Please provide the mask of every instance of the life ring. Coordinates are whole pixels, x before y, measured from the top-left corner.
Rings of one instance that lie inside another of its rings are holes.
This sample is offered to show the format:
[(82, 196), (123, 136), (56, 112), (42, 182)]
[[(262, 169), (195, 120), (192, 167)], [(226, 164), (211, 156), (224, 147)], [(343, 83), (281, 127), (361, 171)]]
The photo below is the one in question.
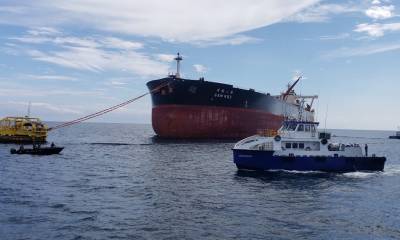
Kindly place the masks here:
[(325, 145), (329, 142), (328, 141), (326, 138), (323, 138), (321, 141), (322, 144)]
[(274, 140), (278, 142), (281, 141), (281, 136), (280, 135), (276, 135), (274, 138)]

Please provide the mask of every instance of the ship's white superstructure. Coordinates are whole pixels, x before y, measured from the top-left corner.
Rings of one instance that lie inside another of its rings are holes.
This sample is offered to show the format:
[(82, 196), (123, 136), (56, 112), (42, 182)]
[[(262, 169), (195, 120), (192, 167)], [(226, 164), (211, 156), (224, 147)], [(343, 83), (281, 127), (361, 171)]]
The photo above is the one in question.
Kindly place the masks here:
[(234, 147), (234, 149), (267, 151), (274, 151), (274, 156), (321, 156), (360, 157), (364, 156), (361, 145), (355, 144), (344, 144), (331, 142), (329, 133), (323, 132), (318, 132), (317, 127), (319, 123), (313, 122), (285, 121), (282, 127), (278, 131), (276, 136), (255, 135), (244, 139), (238, 142)]

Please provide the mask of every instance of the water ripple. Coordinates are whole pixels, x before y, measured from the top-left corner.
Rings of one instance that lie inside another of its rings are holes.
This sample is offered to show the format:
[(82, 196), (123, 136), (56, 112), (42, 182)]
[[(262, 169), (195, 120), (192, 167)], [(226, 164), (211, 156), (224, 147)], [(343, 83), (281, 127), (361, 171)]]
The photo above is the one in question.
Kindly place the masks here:
[(370, 143), (370, 151), (388, 158), (386, 170), (380, 173), (357, 173), (333, 174), (318, 172), (270, 171), (262, 173), (238, 171), (232, 162), (232, 141), (167, 141), (154, 138), (150, 125), (110, 124), (83, 124), (52, 132), (49, 140), (66, 147), (62, 155), (39, 157), (9, 155), (9, 149), (14, 145), (0, 145), (0, 239), (166, 239), (400, 239), (400, 206), (398, 202), (400, 190), (400, 141), (388, 141), (387, 132), (335, 131), (335, 141)]

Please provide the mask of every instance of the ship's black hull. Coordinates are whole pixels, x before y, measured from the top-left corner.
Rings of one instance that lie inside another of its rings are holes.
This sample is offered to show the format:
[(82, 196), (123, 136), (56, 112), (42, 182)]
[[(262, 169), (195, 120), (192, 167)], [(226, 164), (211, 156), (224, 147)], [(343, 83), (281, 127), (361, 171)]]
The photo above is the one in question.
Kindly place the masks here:
[[(290, 104), (274, 96), (257, 92), (253, 90), (248, 90), (236, 88), (231, 85), (200, 80), (177, 79), (172, 77), (149, 81), (147, 85), (150, 90), (153, 104), (152, 115), (152, 124), (155, 131), (160, 137), (175, 138), (242, 138), (256, 133), (258, 129), (275, 129), (279, 128), (284, 118), (287, 117), (297, 118), (301, 107), (297, 104)], [(304, 116), (310, 120), (313, 118), (313, 113), (304, 110)]]

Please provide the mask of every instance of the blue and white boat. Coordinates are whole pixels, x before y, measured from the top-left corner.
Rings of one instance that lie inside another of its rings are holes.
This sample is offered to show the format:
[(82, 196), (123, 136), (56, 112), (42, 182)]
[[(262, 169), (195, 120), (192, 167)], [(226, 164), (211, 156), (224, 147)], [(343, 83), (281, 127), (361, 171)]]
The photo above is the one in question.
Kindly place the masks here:
[(361, 147), (359, 144), (349, 144), (335, 143), (331, 141), (329, 133), (317, 131), (318, 122), (287, 120), (277, 132), (265, 132), (244, 139), (235, 144), (233, 150), (234, 162), (239, 170), (283, 170), (306, 171), (342, 172), (365, 171), (383, 171), (386, 158), (373, 155), (368, 156), (368, 146)]
[(398, 127), (398, 131), (396, 131), (395, 135), (391, 136), (389, 136), (389, 139), (400, 139), (400, 127)]

